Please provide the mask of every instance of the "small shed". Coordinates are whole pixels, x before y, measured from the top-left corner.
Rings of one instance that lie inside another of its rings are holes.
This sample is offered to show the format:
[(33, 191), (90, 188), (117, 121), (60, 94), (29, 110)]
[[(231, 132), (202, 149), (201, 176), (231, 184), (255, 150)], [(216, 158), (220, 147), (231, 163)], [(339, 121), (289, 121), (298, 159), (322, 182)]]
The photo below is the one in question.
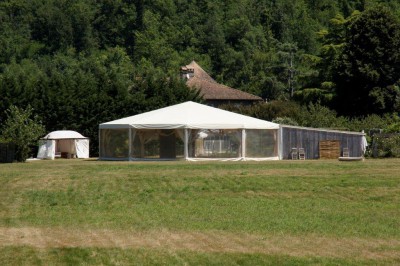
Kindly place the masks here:
[(86, 137), (75, 131), (67, 130), (60, 130), (58, 131), (54, 131), (46, 135), (46, 136), (39, 140), (39, 150), (37, 156), (38, 159), (55, 159), (55, 157), (74, 158), (89, 158), (89, 139)]
[(281, 125), (280, 131), (282, 159), (292, 159), (291, 153), (292, 149), (304, 149), (306, 159), (336, 159), (343, 155), (344, 151), (348, 152), (348, 157), (362, 157), (365, 152), (367, 144), (364, 132), (359, 132), (341, 131), (335, 130), (299, 127), (295, 126)]
[(0, 163), (11, 163), (14, 161), (15, 157), (15, 144), (13, 143), (1, 143), (0, 141)]

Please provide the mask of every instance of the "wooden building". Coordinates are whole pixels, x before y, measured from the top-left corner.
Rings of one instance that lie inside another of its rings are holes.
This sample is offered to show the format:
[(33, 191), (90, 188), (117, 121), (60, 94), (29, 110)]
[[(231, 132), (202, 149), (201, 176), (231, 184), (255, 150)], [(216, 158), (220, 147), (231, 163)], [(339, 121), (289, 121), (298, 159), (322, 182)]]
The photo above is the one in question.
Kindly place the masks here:
[(364, 154), (366, 147), (365, 133), (320, 129), (281, 125), (280, 127), (281, 159), (292, 159), (292, 151), (295, 150), (303, 149), (305, 154), (305, 159), (336, 159), (342, 156), (353, 158), (362, 157)]
[(193, 60), (189, 65), (182, 66), (180, 70), (182, 78), (186, 80), (187, 87), (195, 88), (200, 90), (200, 94), (203, 98), (206, 104), (210, 106), (217, 107), (223, 104), (234, 104), (247, 105), (262, 101), (264, 100), (261, 97), (236, 89), (218, 83), (205, 71)]
[(15, 153), (16, 147), (14, 143), (1, 143), (0, 141), (0, 163), (11, 163), (14, 161), (15, 157)]

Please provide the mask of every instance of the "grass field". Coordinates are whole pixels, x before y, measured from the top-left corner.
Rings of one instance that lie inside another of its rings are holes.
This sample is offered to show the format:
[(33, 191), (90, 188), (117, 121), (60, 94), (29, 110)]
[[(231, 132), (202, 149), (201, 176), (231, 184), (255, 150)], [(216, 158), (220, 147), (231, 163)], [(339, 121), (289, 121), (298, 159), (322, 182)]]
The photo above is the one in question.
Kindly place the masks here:
[(193, 163), (187, 162), (104, 162), (93, 160), (68, 160), (61, 159), (53, 161), (36, 161), (20, 164), (0, 164), (0, 260), (2, 265), (218, 265), (389, 265), (400, 264), (400, 159), (368, 160), (360, 162), (314, 161), (232, 162)]

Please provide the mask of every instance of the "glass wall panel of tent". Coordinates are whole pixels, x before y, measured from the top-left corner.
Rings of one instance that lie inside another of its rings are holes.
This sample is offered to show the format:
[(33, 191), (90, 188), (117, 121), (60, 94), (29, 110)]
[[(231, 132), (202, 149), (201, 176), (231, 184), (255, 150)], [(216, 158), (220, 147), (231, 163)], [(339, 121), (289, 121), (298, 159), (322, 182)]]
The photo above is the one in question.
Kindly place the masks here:
[(118, 159), (122, 159), (121, 160), (129, 158), (129, 129), (100, 129), (100, 141), (99, 145), (100, 151), (100, 158)]
[(184, 129), (164, 129), (150, 130), (146, 129), (142, 130), (134, 129), (100, 129), (100, 158), (104, 159), (123, 160), (127, 160), (131, 158), (136, 159), (175, 159), (184, 158)]
[(189, 148), (188, 146), (189, 153), (189, 157), (194, 158), (238, 158), (242, 157), (241, 149), (242, 139), (242, 129), (233, 129), (228, 130), (224, 129), (209, 129), (197, 130), (191, 129), (189, 136)]
[[(187, 154), (188, 158), (211, 159), (225, 158), (227, 159), (244, 158), (269, 158), (278, 156), (277, 130), (253, 129), (243, 131), (242, 129), (187, 129), (187, 143), (188, 141)], [(185, 159), (185, 129), (133, 129), (100, 129), (100, 158), (105, 159), (125, 160), (132, 159)], [(245, 137), (245, 147), (243, 147), (242, 138)], [(241, 153), (245, 150), (245, 156)]]
[[(189, 136), (189, 158), (239, 158), (243, 157), (248, 158), (265, 158), (278, 157), (278, 145), (277, 140), (278, 130), (254, 129), (246, 129), (244, 134), (245, 140), (245, 144), (244, 150), (242, 141), (243, 140), (242, 129), (219, 129), (195, 130), (191, 129)], [(242, 153), (245, 149), (245, 154)]]
[(139, 159), (184, 159), (184, 129), (159, 129), (155, 130), (147, 129), (142, 130), (132, 129), (131, 132), (131, 157)]
[(264, 158), (277, 157), (278, 155), (277, 134), (278, 134), (277, 130), (263, 130), (248, 129), (246, 132), (246, 158)]

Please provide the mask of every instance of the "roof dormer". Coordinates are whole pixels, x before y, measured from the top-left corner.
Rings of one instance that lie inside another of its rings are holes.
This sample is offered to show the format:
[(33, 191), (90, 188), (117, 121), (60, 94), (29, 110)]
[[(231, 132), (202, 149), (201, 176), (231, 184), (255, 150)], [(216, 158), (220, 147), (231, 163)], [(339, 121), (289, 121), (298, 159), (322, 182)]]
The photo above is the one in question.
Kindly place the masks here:
[(194, 70), (195, 72), (194, 68), (190, 68), (186, 66), (182, 66), (180, 72), (182, 80), (183, 79), (189, 80), (190, 78), (194, 77)]

